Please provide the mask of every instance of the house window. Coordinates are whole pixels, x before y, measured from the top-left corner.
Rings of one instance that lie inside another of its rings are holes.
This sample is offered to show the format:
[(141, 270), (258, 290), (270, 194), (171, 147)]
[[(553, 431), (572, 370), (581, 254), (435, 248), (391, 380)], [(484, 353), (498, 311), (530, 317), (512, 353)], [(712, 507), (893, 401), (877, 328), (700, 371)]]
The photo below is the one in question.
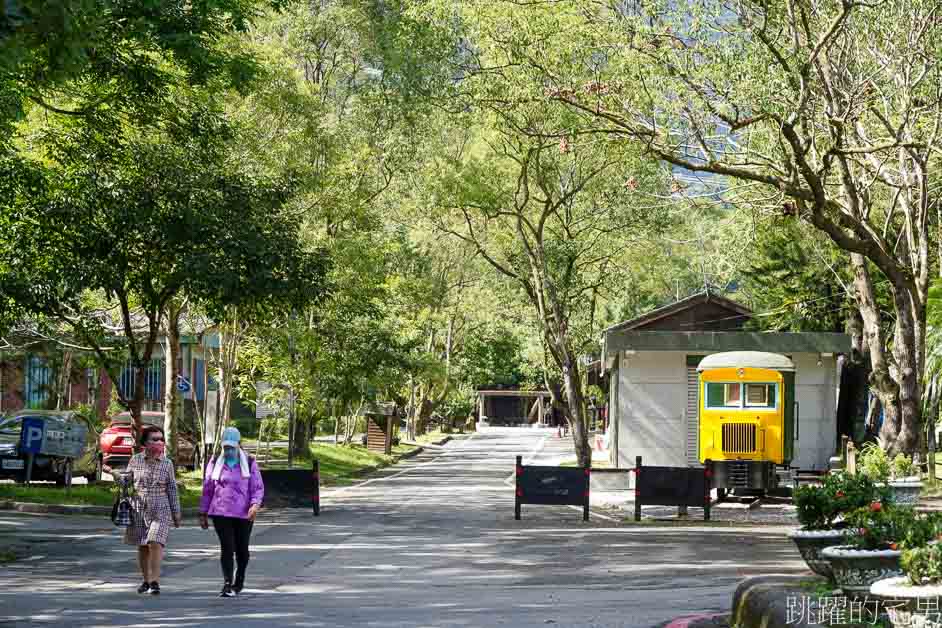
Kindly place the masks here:
[[(144, 401), (162, 401), (163, 395), (164, 365), (162, 359), (153, 359), (148, 368), (144, 368)], [(121, 393), (125, 399), (131, 399), (136, 393), (136, 371), (129, 360), (126, 366), (122, 369), (118, 385)]]
[(48, 399), (51, 382), (51, 370), (42, 358), (36, 356), (32, 356), (27, 359), (25, 378), (25, 406), (29, 409), (39, 409), (43, 408)]
[(726, 383), (706, 382), (706, 399), (708, 408), (737, 408), (741, 407), (741, 385), (738, 383)]
[(776, 385), (767, 383), (749, 383), (745, 385), (745, 398), (747, 407), (768, 408), (776, 408)]

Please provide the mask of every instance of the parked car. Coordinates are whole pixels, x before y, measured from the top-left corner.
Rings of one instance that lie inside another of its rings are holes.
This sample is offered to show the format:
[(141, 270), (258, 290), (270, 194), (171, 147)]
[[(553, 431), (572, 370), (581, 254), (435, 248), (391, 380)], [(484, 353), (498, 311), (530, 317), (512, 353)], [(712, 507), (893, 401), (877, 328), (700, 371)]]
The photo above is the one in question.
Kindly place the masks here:
[(84, 452), (81, 457), (73, 458), (37, 454), (34, 458), (31, 479), (38, 481), (53, 481), (61, 485), (72, 482), (70, 477), (83, 476), (91, 483), (100, 479), (100, 470), (97, 465), (99, 436), (93, 422), (87, 417), (72, 411), (54, 411), (24, 410), (0, 419), (0, 478), (11, 479), (18, 482), (25, 481), (26, 473), (27, 453), (20, 451), (20, 444), (23, 419), (29, 417), (52, 419), (68, 422), (80, 422), (85, 428), (86, 432)]
[[(132, 416), (128, 411), (112, 417), (110, 424), (100, 435), (100, 466), (115, 468), (121, 468), (127, 465), (135, 450), (135, 443), (131, 432)], [(177, 467), (184, 467), (192, 471), (199, 467), (199, 453), (196, 446), (197, 437), (189, 430), (183, 427), (178, 430), (178, 447), (174, 461)], [(163, 412), (152, 412), (144, 411), (142, 415), (142, 422), (146, 425), (155, 425), (163, 428), (165, 416)]]

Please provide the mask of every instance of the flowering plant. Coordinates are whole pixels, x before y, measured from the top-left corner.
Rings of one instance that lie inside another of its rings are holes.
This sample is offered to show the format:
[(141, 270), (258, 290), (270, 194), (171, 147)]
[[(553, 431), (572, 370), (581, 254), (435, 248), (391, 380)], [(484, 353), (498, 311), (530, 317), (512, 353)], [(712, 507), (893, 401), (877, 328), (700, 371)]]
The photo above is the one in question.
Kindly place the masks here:
[(886, 496), (886, 489), (877, 487), (871, 479), (864, 475), (850, 475), (841, 472), (827, 475), (820, 486), (808, 485), (798, 487), (793, 495), (798, 518), (804, 530), (823, 530), (833, 528), (844, 514), (864, 507), (873, 502), (882, 502)]
[(942, 521), (937, 513), (919, 516), (912, 507), (873, 502), (869, 506), (855, 510), (847, 516), (847, 523), (858, 533), (848, 540), (860, 549), (873, 550), (899, 550), (924, 546), (938, 537), (942, 528)]

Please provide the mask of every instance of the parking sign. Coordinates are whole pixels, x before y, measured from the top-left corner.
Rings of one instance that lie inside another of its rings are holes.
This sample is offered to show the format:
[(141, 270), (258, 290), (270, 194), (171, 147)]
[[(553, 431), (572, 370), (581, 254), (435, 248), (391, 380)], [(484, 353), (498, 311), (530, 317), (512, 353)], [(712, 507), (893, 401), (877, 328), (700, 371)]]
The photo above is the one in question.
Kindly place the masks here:
[(22, 422), (21, 443), (21, 449), (28, 453), (37, 454), (41, 451), (45, 437), (45, 422), (41, 418), (33, 417), (25, 417)]

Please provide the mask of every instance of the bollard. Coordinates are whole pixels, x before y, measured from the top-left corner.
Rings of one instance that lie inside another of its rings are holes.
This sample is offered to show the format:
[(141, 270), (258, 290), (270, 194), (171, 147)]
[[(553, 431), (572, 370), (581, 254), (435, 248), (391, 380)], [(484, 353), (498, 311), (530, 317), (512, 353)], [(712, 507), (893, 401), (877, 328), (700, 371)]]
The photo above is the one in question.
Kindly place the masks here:
[(591, 472), (590, 467), (584, 467), (585, 482), (584, 489), (583, 521), (589, 521), (590, 496)]
[(640, 488), (642, 464), (642, 456), (636, 456), (635, 477), (635, 521), (640, 523), (642, 514), (641, 487)]
[(522, 496), (522, 490), (520, 487), (520, 477), (523, 471), (522, 464), (522, 456), (516, 456), (515, 475), (515, 520), (521, 520), (521, 503), (520, 499)]
[(710, 521), (711, 517), (711, 490), (713, 478), (713, 463), (711, 459), (706, 459), (704, 463), (705, 490), (704, 505), (704, 521)]
[(314, 516), (319, 516), (320, 510), (319, 479), (319, 461), (315, 458), (313, 461), (313, 469), (312, 473), (313, 485), (313, 494), (312, 499)]

